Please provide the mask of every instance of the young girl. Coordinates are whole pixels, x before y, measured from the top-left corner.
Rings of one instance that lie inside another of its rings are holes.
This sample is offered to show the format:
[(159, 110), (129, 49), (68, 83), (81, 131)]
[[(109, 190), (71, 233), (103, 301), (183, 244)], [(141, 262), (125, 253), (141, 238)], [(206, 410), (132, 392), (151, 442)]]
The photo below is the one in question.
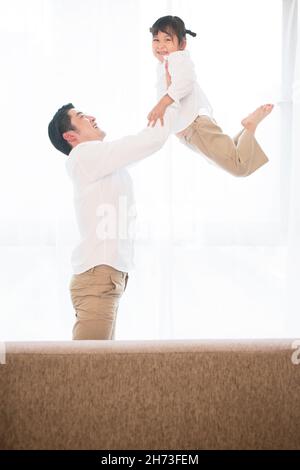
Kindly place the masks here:
[(274, 109), (272, 104), (263, 105), (241, 121), (243, 129), (233, 140), (220, 129), (213, 117), (212, 107), (197, 82), (194, 66), (186, 47), (186, 34), (197, 36), (191, 31), (186, 29), (184, 23), (178, 16), (165, 16), (157, 20), (150, 29), (153, 37), (152, 48), (154, 56), (159, 60), (157, 71), (157, 89), (159, 101), (148, 115), (148, 125), (154, 126), (158, 119), (163, 123), (163, 118), (166, 108), (175, 101), (181, 105), (178, 118), (175, 127), (175, 132), (182, 142), (192, 149), (207, 156), (209, 160), (235, 176), (247, 176), (269, 161), (254, 136), (257, 125)]

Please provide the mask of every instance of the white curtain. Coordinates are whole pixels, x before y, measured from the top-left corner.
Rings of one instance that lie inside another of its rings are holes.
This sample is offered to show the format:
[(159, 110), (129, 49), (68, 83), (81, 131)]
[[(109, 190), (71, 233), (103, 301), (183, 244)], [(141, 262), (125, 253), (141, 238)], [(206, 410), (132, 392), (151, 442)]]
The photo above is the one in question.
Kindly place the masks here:
[(300, 10), (298, 7), (298, 2), (294, 0), (290, 0), (285, 3), (284, 17), (286, 24), (286, 45), (289, 41), (291, 47), (286, 49), (291, 52), (287, 56), (286, 68), (290, 70), (288, 86), (286, 89), (286, 96), (287, 104), (291, 118), (290, 132), (286, 127), (286, 134), (290, 136), (291, 148), (291, 175), (289, 187), (289, 204), (287, 212), (288, 216), (287, 223), (288, 234), (287, 281), (287, 298), (286, 317), (285, 317), (287, 333), (291, 336), (299, 336), (300, 332), (300, 301), (299, 294), (300, 272), (300, 192), (299, 188), (300, 174), (300, 164), (299, 160), (300, 152)]
[(207, 337), (264, 337), (285, 336), (300, 330), (296, 312), (298, 305), (296, 277), (300, 267), (299, 249), (296, 242), (299, 231), (297, 200), (297, 157), (296, 127), (299, 116), (299, 63), (294, 88), (294, 113), (290, 112), (292, 96), (289, 92), (295, 60), (295, 26), (297, 19), (297, 2), (288, 0), (191, 0), (187, 1), (91, 0), (13, 0), (0, 3), (1, 107), (2, 152), (0, 233), (1, 267), (1, 283), (0, 340), (70, 339), (74, 316), (68, 290), (71, 275), (70, 256), (77, 237), (72, 201), (72, 188), (64, 169), (65, 157), (51, 148), (47, 133), (47, 123), (58, 107), (71, 101), (76, 107), (95, 115), (110, 139), (135, 132), (145, 126), (147, 114), (155, 102), (155, 62), (152, 56), (149, 27), (160, 15), (173, 14), (182, 17), (188, 28), (197, 31), (197, 38), (189, 38), (188, 47), (196, 65), (199, 81), (213, 106), (216, 119), (228, 134), (239, 131), (241, 118), (265, 101), (277, 103), (272, 115), (261, 124), (256, 136), (270, 158), (268, 164), (248, 178), (234, 178), (182, 146), (174, 137), (155, 155), (133, 167), (132, 174), (134, 180), (139, 219), (136, 247), (136, 265), (119, 309), (116, 339), (202, 338)]

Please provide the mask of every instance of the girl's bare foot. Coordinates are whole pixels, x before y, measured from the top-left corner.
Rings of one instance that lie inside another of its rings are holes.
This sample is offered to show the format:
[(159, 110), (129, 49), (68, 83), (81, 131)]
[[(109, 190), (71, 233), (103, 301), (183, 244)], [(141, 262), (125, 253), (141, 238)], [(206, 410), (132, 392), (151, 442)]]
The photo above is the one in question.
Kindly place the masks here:
[(254, 133), (258, 124), (271, 112), (274, 106), (273, 104), (268, 104), (261, 106), (258, 108), (252, 113), (242, 120), (241, 123), (245, 129), (246, 129)]

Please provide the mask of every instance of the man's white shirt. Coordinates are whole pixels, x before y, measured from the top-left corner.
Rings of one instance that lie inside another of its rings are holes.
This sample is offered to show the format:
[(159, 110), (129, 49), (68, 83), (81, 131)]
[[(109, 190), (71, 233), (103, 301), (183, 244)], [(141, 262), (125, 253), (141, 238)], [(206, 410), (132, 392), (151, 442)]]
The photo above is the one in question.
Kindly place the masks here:
[(79, 144), (70, 152), (66, 164), (66, 169), (73, 183), (75, 212), (81, 240), (72, 253), (72, 264), (74, 274), (79, 274), (97, 265), (105, 264), (111, 266), (120, 271), (127, 272), (133, 267), (134, 245), (134, 228), (136, 216), (132, 180), (126, 168), (130, 165), (149, 156), (159, 150), (164, 144), (170, 134), (174, 132), (174, 123), (177, 117), (180, 106), (175, 103), (166, 110), (163, 127), (158, 120), (155, 127), (147, 127), (137, 134), (124, 137), (111, 142), (101, 141), (90, 141)]

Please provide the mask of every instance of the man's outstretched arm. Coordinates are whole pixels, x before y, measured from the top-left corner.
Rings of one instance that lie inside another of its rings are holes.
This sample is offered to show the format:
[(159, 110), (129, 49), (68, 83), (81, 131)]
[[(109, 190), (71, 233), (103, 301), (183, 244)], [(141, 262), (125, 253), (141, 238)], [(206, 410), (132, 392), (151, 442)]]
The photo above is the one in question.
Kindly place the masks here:
[(82, 170), (93, 180), (101, 178), (133, 163), (145, 158), (158, 151), (164, 144), (173, 130), (173, 126), (179, 110), (179, 105), (175, 104), (168, 107), (165, 117), (164, 127), (158, 121), (155, 127), (147, 127), (135, 135), (130, 135), (111, 142), (94, 141), (82, 143), (72, 151), (71, 158), (79, 158), (78, 161)]

